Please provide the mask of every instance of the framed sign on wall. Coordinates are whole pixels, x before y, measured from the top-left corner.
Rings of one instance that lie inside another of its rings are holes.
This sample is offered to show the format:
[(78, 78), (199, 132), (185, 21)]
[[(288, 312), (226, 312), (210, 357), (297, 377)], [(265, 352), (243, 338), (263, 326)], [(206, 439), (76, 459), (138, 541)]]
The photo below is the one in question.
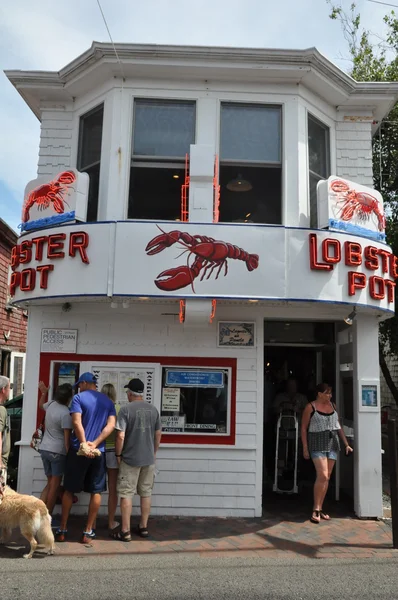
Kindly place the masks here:
[(217, 345), (220, 347), (247, 347), (251, 348), (255, 347), (255, 322), (240, 322), (218, 321), (218, 334)]
[(360, 394), (359, 401), (359, 411), (364, 412), (376, 412), (380, 411), (380, 403), (379, 382), (376, 380), (360, 380), (359, 393)]

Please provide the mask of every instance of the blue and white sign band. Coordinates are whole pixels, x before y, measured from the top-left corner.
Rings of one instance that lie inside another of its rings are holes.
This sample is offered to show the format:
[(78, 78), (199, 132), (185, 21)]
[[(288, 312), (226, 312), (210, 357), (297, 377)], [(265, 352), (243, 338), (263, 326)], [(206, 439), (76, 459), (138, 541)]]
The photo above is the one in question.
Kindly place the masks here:
[(184, 370), (186, 371), (178, 370), (167, 370), (166, 375), (166, 385), (169, 386), (195, 387), (224, 388), (224, 375), (223, 371), (198, 371)]
[(71, 211), (66, 213), (54, 215), (53, 216), (26, 222), (19, 225), (20, 231), (28, 231), (45, 228), (45, 227), (52, 226), (75, 220), (75, 211)]
[(342, 221), (337, 220), (333, 219), (329, 219), (329, 228), (335, 230), (351, 233), (355, 235), (360, 235), (379, 242), (386, 242), (386, 236), (384, 232), (379, 232), (370, 230), (370, 229)]

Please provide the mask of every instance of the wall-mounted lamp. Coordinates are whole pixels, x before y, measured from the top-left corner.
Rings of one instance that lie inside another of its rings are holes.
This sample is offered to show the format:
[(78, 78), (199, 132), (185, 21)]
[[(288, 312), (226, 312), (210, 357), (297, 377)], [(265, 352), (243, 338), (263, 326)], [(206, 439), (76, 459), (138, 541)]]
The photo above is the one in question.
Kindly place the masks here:
[(118, 308), (118, 302), (112, 301), (110, 306), (111, 306), (112, 309), (114, 309)]
[(238, 174), (237, 178), (231, 180), (226, 186), (229, 191), (238, 192), (246, 192), (251, 190), (253, 186), (252, 185), (249, 181), (245, 180), (241, 174)]
[(352, 312), (344, 319), (344, 322), (348, 325), (352, 325), (354, 320), (356, 317), (356, 308), (354, 308)]
[(66, 302), (62, 304), (62, 311), (64, 312), (68, 312), (70, 311), (72, 307), (71, 303), (67, 302)]
[(122, 305), (123, 309), (125, 309), (129, 308), (130, 304), (128, 300), (127, 301), (123, 301)]

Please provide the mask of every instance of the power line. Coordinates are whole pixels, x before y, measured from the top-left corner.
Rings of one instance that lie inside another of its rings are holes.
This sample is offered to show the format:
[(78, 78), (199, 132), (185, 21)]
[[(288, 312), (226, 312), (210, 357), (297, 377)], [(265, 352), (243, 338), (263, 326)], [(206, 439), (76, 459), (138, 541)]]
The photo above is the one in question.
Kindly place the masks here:
[(378, 0), (368, 0), (366, 1), (378, 4), (392, 7), (397, 8), (398, 8), (398, 5), (385, 2)]
[(96, 0), (99, 8), (105, 25), (110, 39), (113, 46), (114, 51), (120, 67), (121, 72), (123, 79), (125, 79), (124, 74), (122, 63), (120, 59), (118, 54), (109, 29), (105, 16), (100, 3), (100, 0)]

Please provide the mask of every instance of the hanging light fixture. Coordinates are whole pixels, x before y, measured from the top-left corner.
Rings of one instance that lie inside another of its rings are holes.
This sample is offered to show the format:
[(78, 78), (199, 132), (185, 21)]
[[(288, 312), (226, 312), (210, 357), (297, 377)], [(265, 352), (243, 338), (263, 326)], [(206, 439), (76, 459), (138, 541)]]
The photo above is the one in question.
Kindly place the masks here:
[(246, 192), (251, 190), (253, 186), (252, 185), (249, 181), (244, 179), (242, 175), (239, 173), (236, 178), (231, 180), (226, 186), (229, 191), (238, 192)]
[(348, 325), (352, 325), (354, 320), (356, 317), (356, 308), (354, 308), (352, 312), (344, 319), (344, 322)]

